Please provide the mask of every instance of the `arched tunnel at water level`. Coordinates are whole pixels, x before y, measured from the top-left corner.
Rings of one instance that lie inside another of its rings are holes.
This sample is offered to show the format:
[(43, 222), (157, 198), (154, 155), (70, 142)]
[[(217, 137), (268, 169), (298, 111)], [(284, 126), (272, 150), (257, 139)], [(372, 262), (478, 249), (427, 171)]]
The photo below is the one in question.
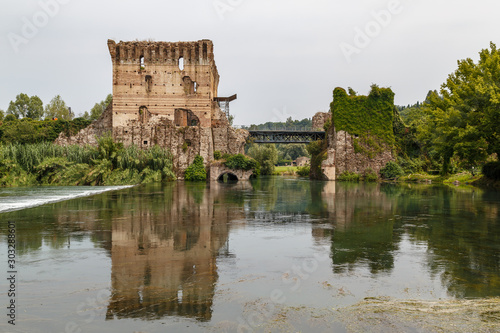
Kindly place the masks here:
[(238, 182), (238, 177), (234, 174), (230, 172), (225, 172), (221, 174), (220, 174), (218, 178), (217, 179), (218, 182), (228, 183), (229, 182)]

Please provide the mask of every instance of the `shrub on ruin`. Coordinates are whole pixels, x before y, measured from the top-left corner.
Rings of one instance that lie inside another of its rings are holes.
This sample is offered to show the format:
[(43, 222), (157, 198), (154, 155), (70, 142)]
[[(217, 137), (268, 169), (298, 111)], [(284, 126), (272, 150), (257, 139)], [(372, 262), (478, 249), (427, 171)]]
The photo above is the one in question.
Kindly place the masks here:
[(219, 150), (215, 150), (217, 151), (214, 151), (214, 159), (217, 160), (221, 159), (222, 155), (220, 151)]
[(207, 174), (203, 161), (204, 161), (202, 156), (198, 155), (197, 155), (194, 160), (192, 164), (186, 169), (185, 176), (185, 180), (190, 181), (206, 181), (207, 175)]
[(234, 154), (236, 155), (232, 155), (226, 156), (226, 160), (223, 164), (227, 167), (231, 169), (240, 170), (246, 170), (257, 169), (259, 168), (259, 164), (255, 159), (251, 158), (248, 157), (242, 154)]

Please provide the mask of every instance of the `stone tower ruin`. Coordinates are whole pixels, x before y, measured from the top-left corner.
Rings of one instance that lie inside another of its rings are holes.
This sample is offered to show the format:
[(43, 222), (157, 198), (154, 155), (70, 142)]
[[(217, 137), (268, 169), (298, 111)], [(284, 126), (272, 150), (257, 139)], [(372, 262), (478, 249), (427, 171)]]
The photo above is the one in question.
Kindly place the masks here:
[[(167, 148), (171, 151), (178, 176), (182, 177), (185, 170), (193, 161), (196, 155), (201, 155), (207, 165), (212, 161), (214, 151), (231, 154), (243, 153), (248, 132), (244, 130), (235, 130), (230, 126), (226, 112), (229, 102), (236, 99), (236, 95), (229, 97), (218, 97), (219, 74), (214, 59), (213, 45), (212, 41), (204, 39), (193, 42), (121, 41), (117, 43), (111, 39), (107, 42), (112, 62), (112, 72), (113, 100), (100, 118), (74, 136), (68, 137), (63, 134), (55, 141), (59, 144), (97, 144), (96, 138), (110, 132), (114, 139), (128, 145), (134, 145), (144, 149), (157, 145)], [(224, 111), (219, 105), (224, 105)]]
[(220, 119), (218, 112), (219, 107), (216, 99), (219, 80), (219, 76), (214, 59), (212, 40), (202, 40), (194, 42), (121, 42), (117, 43), (108, 39), (108, 46), (113, 66), (113, 127), (126, 126), (129, 121), (144, 123), (153, 117), (158, 116), (172, 121), (175, 126), (198, 126), (205, 128), (212, 126), (212, 119)]

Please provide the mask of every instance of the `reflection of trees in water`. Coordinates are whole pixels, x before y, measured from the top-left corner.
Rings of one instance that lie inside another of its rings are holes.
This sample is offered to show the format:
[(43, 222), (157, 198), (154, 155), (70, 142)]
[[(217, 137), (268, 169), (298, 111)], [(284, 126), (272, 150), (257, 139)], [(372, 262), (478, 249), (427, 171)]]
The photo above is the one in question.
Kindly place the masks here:
[(456, 189), (444, 187), (418, 187), (414, 187), (394, 196), (398, 209), (397, 214), (401, 215), (401, 223), (413, 241), (424, 241), (428, 247), (428, 267), (433, 274), (440, 275), (443, 283), (447, 288), (450, 294), (457, 297), (473, 297), (500, 296), (500, 241), (500, 233), (499, 204), (498, 193), (485, 192), (475, 189)]
[(310, 202), (311, 195), (310, 190), (310, 182), (307, 180), (277, 176), (262, 176), (258, 178), (251, 180), (252, 189), (256, 195), (246, 202), (247, 208), (251, 215), (255, 213), (260, 216), (264, 213), (271, 213), (276, 216), (283, 215), (291, 215), (302, 216), (307, 213), (307, 209)]
[(334, 201), (330, 203), (330, 217), (335, 229), (331, 235), (333, 268), (335, 273), (340, 273), (366, 264), (373, 274), (384, 271), (390, 271), (394, 266), (394, 251), (397, 250), (401, 235), (394, 227), (392, 202), (380, 190), (380, 185), (367, 183), (361, 184), (342, 183), (338, 182), (335, 188)]
[(336, 273), (367, 265), (372, 273), (391, 270), (394, 266), (394, 253), (398, 248), (403, 235), (407, 234), (411, 242), (428, 244), (428, 267), (431, 274), (439, 275), (451, 294), (458, 297), (479, 297), (500, 295), (500, 247), (499, 203), (498, 193), (489, 193), (478, 190), (449, 188), (442, 186), (376, 184), (372, 185), (362, 184), (337, 183), (334, 188), (325, 186), (322, 196), (310, 195), (323, 202), (315, 204), (316, 207), (326, 206), (332, 229), (320, 228), (313, 228), (313, 236), (331, 239), (333, 268)]

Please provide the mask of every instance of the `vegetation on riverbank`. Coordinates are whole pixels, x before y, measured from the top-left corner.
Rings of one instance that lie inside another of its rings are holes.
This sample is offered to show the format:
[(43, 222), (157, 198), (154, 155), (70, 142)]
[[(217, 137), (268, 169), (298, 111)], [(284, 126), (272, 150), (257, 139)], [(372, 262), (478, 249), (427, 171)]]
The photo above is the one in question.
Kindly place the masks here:
[(73, 146), (59, 146), (52, 143), (21, 144), (17, 143), (0, 144), (0, 186), (66, 185), (123, 185), (174, 180), (175, 176), (173, 171), (172, 156), (168, 151), (156, 146), (146, 150), (141, 150), (134, 146), (125, 147), (120, 143), (115, 143), (109, 135), (98, 139), (98, 147), (71, 145)]

